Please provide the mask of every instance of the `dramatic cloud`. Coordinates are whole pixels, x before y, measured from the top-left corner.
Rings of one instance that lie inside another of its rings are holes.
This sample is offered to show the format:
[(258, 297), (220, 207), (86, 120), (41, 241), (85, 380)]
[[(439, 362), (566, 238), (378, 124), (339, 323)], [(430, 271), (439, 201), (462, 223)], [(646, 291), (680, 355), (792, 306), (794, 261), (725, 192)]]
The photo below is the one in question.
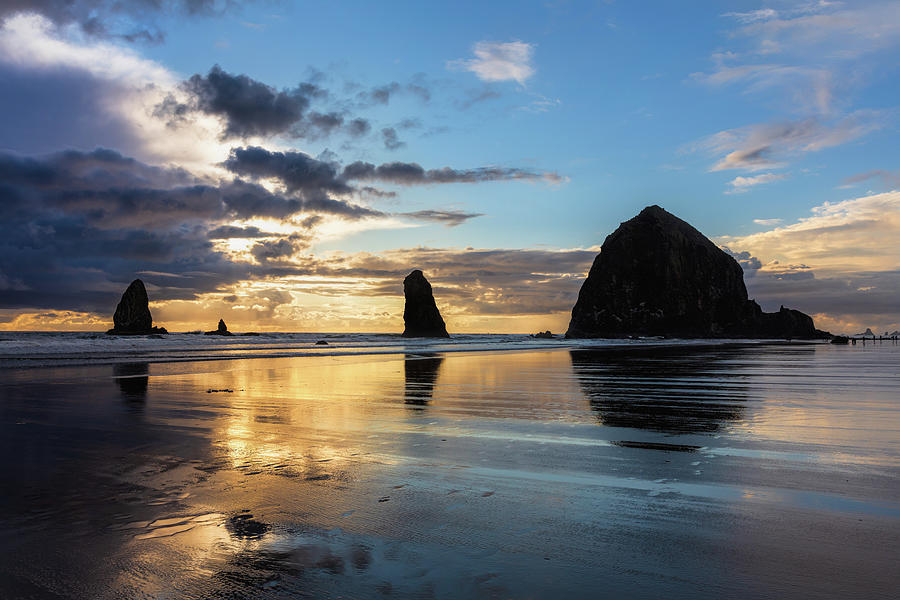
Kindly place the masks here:
[(216, 119), (202, 115), (190, 122), (174, 126), (156, 115), (157, 107), (169, 97), (178, 98), (178, 77), (157, 63), (143, 58), (131, 50), (106, 42), (87, 43), (67, 40), (58, 33), (45, 18), (33, 15), (20, 15), (6, 20), (0, 27), (0, 79), (7, 83), (0, 97), (0, 109), (6, 114), (16, 114), (16, 119), (0, 119), (0, 147), (28, 154), (53, 152), (63, 148), (91, 149), (100, 146), (112, 147), (147, 162), (176, 162), (196, 170), (207, 169), (211, 162), (222, 160), (227, 150), (217, 140), (221, 127)]
[[(202, 180), (183, 170), (150, 166), (107, 149), (88, 152), (69, 151), (38, 159), (0, 153), (0, 307), (51, 308), (65, 310), (107, 310), (111, 301), (110, 292), (128, 283), (139, 272), (149, 272), (148, 281), (160, 288), (153, 296), (158, 299), (189, 298), (236, 282), (298, 272), (295, 265), (262, 268), (234, 258), (210, 240), (268, 238), (250, 253), (261, 263), (289, 254), (288, 248), (304, 248), (310, 236), (303, 231), (317, 225), (322, 215), (340, 219), (385, 218), (386, 214), (316, 193), (289, 195), (272, 193), (260, 185), (239, 180), (221, 182)], [(239, 227), (229, 222), (262, 219), (282, 224), (288, 234), (267, 234), (255, 226)]]
[(472, 51), (476, 58), (451, 61), (447, 63), (448, 68), (466, 70), (475, 73), (481, 80), (490, 82), (499, 81), (515, 81), (522, 85), (536, 72), (532, 64), (535, 45), (519, 41), (503, 43), (482, 41), (475, 44)]
[(780, 303), (811, 313), (828, 326), (854, 328), (863, 326), (860, 318), (868, 319), (867, 326), (895, 329), (900, 317), (900, 238), (895, 234), (900, 228), (900, 192), (889, 192), (833, 203), (826, 203), (812, 209), (812, 215), (792, 224), (745, 236), (718, 238), (719, 242), (733, 249), (747, 260), (754, 260), (762, 265), (747, 282), (749, 291), (768, 309), (776, 309)]
[(900, 192), (888, 192), (835, 203), (826, 203), (812, 209), (813, 216), (801, 219), (797, 223), (741, 237), (721, 238), (728, 246), (740, 250), (749, 250), (753, 255), (763, 257), (766, 261), (777, 260), (785, 264), (810, 264), (817, 270), (838, 272), (893, 270), (900, 267), (900, 238), (895, 234), (900, 228)]

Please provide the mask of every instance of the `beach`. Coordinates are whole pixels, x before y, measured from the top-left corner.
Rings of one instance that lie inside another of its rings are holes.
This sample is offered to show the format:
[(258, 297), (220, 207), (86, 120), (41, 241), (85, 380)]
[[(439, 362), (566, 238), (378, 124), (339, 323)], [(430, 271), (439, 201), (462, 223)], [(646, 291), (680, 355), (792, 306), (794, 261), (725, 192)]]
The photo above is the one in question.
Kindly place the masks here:
[(816, 598), (889, 597), (900, 585), (900, 345), (890, 342), (860, 344), (639, 341), (577, 343), (515, 336), (478, 336), (447, 341), (410, 342), (395, 336), (278, 336), (215, 340), (186, 336), (121, 341), (59, 334), (51, 345), (37, 333), (0, 339), (0, 444), (8, 459), (0, 463), (0, 597), (7, 598), (661, 598)]

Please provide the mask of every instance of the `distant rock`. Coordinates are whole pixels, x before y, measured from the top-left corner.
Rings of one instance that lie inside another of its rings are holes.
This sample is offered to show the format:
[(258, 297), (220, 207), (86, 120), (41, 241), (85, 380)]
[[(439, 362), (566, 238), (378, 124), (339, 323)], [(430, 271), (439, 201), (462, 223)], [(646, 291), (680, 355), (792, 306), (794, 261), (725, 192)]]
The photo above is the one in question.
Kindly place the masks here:
[(872, 338), (876, 337), (876, 334), (870, 329), (872, 328), (867, 328), (864, 333), (856, 334), (855, 338), (856, 337), (872, 337)]
[(803, 313), (782, 307), (777, 313), (764, 313), (756, 302), (748, 299), (742, 269), (735, 259), (719, 248), (691, 225), (655, 205), (646, 208), (606, 238), (579, 293), (566, 338), (653, 336), (700, 338), (816, 338), (828, 335), (815, 329), (812, 319)]
[(315, 345), (319, 345), (320, 346), (325, 345), (329, 345), (327, 341), (323, 340), (317, 340), (315, 343)]
[(850, 342), (850, 338), (846, 336), (837, 335), (832, 338), (831, 341), (832, 344), (841, 345), (848, 345)]
[(228, 330), (224, 320), (220, 319), (216, 330), (208, 331), (205, 332), (204, 335), (212, 335), (229, 336), (234, 335)]
[(547, 331), (541, 332), (535, 334), (531, 334), (531, 336), (530, 337), (534, 338), (547, 339), (551, 339), (553, 338), (553, 334), (548, 330)]
[(111, 335), (139, 335), (162, 334), (168, 333), (166, 329), (152, 326), (152, 318), (149, 308), (149, 299), (144, 284), (141, 279), (136, 279), (128, 286), (116, 308), (113, 318), (114, 327), (106, 332)]
[(421, 270), (413, 270), (404, 280), (404, 290), (405, 300), (404, 317), (405, 329), (402, 337), (439, 337), (448, 338), (449, 336), (434, 299), (431, 286), (425, 277)]

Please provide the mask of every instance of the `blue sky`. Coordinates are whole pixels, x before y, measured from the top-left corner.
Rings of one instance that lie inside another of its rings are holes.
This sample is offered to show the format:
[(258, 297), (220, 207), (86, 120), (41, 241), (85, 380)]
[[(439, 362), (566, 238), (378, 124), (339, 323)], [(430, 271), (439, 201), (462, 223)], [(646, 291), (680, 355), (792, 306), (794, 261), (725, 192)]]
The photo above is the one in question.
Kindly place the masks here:
[[(0, 326), (7, 328), (102, 328), (107, 296), (137, 273), (149, 283), (157, 320), (189, 328), (225, 316), (254, 329), (397, 330), (403, 300), (394, 291), (396, 275), (420, 266), (433, 281), (451, 330), (498, 331), (563, 330), (578, 287), (604, 237), (647, 204), (660, 204), (742, 258), (748, 289), (769, 310), (782, 303), (814, 315), (819, 326), (841, 331), (900, 328), (900, 235), (900, 158), (898, 151), (900, 5), (880, 2), (803, 2), (631, 3), (617, 2), (475, 3), (254, 2), (236, 6), (214, 3), (19, 2), (0, 12), (0, 79), (10, 91), (1, 101), (0, 149), (17, 169), (27, 158), (82, 178), (59, 153), (107, 148), (135, 162), (128, 185), (181, 201), (182, 220), (143, 217), (160, 208), (127, 195), (122, 179), (97, 183), (97, 172), (109, 173), (108, 158), (92, 156), (92, 180), (76, 204), (54, 188), (30, 189), (50, 212), (16, 217), (32, 231), (52, 226), (82, 240), (95, 235), (119, 249), (147, 236), (182, 252), (135, 253), (131, 262), (76, 243), (65, 246), (68, 256), (45, 257), (63, 247), (59, 237), (11, 237), (0, 265)], [(233, 150), (252, 147), (283, 154), (280, 164), (306, 157), (335, 168), (337, 181), (326, 188), (290, 188), (281, 173), (223, 166)], [(475, 184), (380, 178), (351, 181), (343, 169), (356, 161), (453, 169), (456, 182), (482, 168)], [(276, 203), (293, 200), (298, 209), (237, 209), (226, 200), (212, 208), (185, 193), (193, 185), (208, 185), (207, 195), (235, 193), (235, 177)], [(223, 96), (241, 86), (299, 103), (303, 116), (271, 126), (272, 106), (253, 112)], [(219, 239), (206, 234), (223, 225), (258, 228), (252, 237)], [(41, 291), (63, 273), (73, 292), (52, 301)], [(331, 115), (331, 126), (313, 125), (312, 115)], [(349, 130), (353, 119), (366, 122), (362, 133)]]

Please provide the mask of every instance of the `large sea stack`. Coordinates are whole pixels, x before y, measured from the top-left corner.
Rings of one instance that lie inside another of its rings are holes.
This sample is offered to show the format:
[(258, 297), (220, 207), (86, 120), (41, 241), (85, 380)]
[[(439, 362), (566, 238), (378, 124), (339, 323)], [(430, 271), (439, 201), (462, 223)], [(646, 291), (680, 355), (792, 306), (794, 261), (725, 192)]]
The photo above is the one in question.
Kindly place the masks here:
[(579, 293), (566, 338), (657, 336), (700, 338), (806, 338), (827, 337), (826, 333), (816, 330), (810, 317), (798, 311), (782, 308), (778, 313), (764, 313), (756, 302), (748, 299), (741, 265), (688, 223), (655, 205), (646, 208), (606, 238)]
[(430, 284), (425, 277), (421, 270), (414, 270), (403, 280), (405, 298), (404, 319), (405, 329), (402, 337), (449, 337), (443, 320), (436, 305)]
[(114, 328), (107, 331), (107, 334), (118, 335), (136, 335), (163, 334), (167, 333), (166, 329), (153, 326), (146, 289), (142, 280), (136, 279), (128, 286), (116, 308), (113, 318)]

